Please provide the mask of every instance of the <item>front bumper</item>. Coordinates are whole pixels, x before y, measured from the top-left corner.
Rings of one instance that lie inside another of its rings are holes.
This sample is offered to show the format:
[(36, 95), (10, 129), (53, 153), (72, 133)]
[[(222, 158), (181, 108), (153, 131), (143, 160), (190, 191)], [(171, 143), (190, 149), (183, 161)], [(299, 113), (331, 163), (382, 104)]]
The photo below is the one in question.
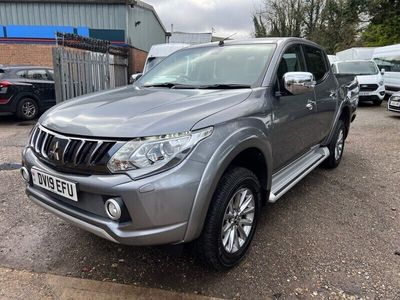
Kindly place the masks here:
[[(183, 242), (194, 199), (205, 167), (204, 163), (187, 159), (181, 164), (172, 170), (147, 178), (135, 181), (125, 174), (107, 175), (94, 175), (90, 176), (60, 173), (51, 169), (37, 158), (30, 148), (25, 148), (23, 155), (23, 165), (30, 171), (33, 166), (43, 171), (70, 181), (77, 182), (79, 187), (78, 196), (79, 202), (74, 202), (27, 183), (26, 193), (33, 202), (73, 224), (106, 239), (118, 243), (130, 245), (152, 245), (171, 244)], [(121, 221), (114, 221), (108, 218), (104, 208), (105, 201), (110, 197), (117, 198), (122, 201), (128, 217)]]
[[(400, 107), (398, 106), (396, 106), (392, 105), (392, 99), (389, 99), (388, 102), (387, 107), (389, 111), (397, 112), (400, 113)], [(398, 102), (400, 101), (395, 101)]]
[[(386, 93), (385, 88), (384, 86), (379, 86), (377, 90), (373, 91), (366, 91), (360, 90), (359, 100), (360, 102), (367, 101), (380, 101), (384, 99)], [(362, 95), (362, 93), (367, 93), (366, 95)]]

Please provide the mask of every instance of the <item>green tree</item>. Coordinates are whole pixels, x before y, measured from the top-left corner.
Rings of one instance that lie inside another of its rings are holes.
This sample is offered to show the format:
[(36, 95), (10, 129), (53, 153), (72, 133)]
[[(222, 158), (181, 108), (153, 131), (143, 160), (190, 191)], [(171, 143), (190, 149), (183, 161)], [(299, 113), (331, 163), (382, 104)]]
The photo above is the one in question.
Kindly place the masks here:
[(362, 41), (365, 46), (383, 46), (400, 43), (400, 0), (370, 0), (367, 4), (367, 11), (370, 18), (369, 20), (369, 24), (364, 31), (362, 35)]

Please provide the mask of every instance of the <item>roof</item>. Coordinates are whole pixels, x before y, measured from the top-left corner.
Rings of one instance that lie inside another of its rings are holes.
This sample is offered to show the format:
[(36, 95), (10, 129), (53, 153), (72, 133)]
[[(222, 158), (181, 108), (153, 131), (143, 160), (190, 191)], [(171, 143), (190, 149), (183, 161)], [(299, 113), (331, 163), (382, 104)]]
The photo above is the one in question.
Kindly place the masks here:
[(212, 41), (212, 33), (200, 33), (180, 32), (172, 32), (170, 37), (169, 40), (170, 43), (178, 43), (195, 44), (199, 44), (208, 43)]
[(136, 1), (132, 0), (0, 0), (0, 2), (8, 2), (19, 3), (17, 2), (24, 3), (35, 3), (33, 2), (40, 3), (79, 3), (108, 4), (135, 4)]
[(6, 70), (15, 69), (51, 69), (50, 67), (40, 66), (30, 65), (26, 65), (20, 64), (22, 65), (0, 65), (0, 69)]

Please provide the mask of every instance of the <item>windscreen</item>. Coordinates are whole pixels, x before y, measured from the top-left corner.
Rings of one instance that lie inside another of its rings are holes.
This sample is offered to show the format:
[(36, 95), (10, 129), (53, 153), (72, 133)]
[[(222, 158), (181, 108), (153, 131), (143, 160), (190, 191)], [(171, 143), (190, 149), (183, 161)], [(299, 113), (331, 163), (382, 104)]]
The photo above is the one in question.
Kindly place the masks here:
[(211, 85), (235, 85), (252, 86), (259, 80), (269, 61), (275, 49), (275, 44), (253, 44), (249, 45), (230, 45), (211, 47), (192, 48), (186, 49), (176, 52), (158, 64), (140, 79), (138, 84), (144, 86), (165, 84), (169, 83), (199, 87)]
[(164, 57), (152, 57), (148, 58), (146, 66), (144, 72), (145, 73), (147, 72), (153, 68), (164, 59), (166, 58)]
[(338, 69), (339, 73), (345, 74), (364, 75), (373, 75), (378, 74), (379, 71), (376, 65), (373, 61), (355, 61), (351, 62), (342, 62), (338, 63)]

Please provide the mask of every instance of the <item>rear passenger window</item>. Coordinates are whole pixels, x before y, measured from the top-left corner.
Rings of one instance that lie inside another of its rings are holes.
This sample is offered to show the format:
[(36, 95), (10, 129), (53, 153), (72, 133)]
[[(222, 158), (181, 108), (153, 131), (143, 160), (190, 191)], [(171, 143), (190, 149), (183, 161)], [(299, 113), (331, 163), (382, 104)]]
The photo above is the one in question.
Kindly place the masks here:
[(305, 55), (308, 71), (314, 75), (317, 82), (321, 81), (324, 77), (327, 72), (328, 72), (328, 68), (325, 60), (325, 56), (322, 50), (312, 47), (308, 46), (304, 46), (305, 51)]
[(28, 70), (26, 76), (27, 79), (36, 80), (42, 80), (47, 81), (52, 80), (49, 75), (46, 71), (47, 70)]
[(17, 77), (22, 78), (26, 78), (27, 73), (26, 70), (22, 70), (24, 71), (20, 71), (16, 72)]

